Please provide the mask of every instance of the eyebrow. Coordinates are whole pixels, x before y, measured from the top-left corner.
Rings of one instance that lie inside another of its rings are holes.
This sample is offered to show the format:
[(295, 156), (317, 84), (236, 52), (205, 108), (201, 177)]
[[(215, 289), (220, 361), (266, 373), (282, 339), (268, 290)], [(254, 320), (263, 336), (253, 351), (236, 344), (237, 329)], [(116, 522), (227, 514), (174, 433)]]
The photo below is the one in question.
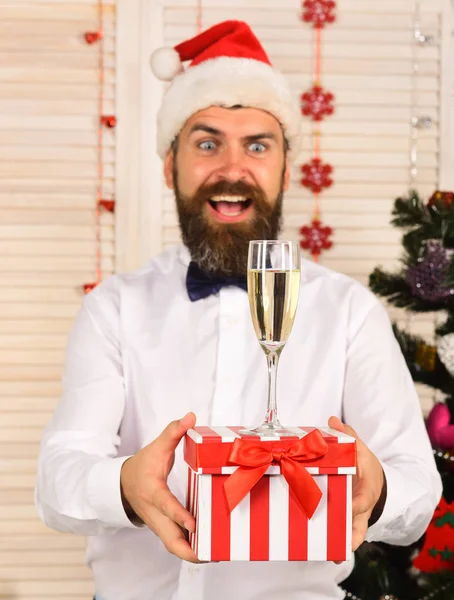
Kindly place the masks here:
[(219, 130), (217, 129), (204, 124), (199, 123), (201, 124), (194, 124), (191, 128), (189, 132), (189, 136), (190, 135), (195, 132), (200, 131), (201, 131), (214, 135), (222, 136), (224, 134)]
[(277, 137), (274, 133), (270, 132), (263, 132), (263, 133), (247, 136), (246, 135), (245, 139), (250, 142), (258, 141), (264, 139), (268, 139), (276, 141), (278, 141)]
[[(205, 132), (213, 135), (222, 137), (224, 134), (223, 132), (215, 128), (202, 123), (194, 124), (189, 131), (189, 135), (199, 131)], [(269, 139), (277, 142), (278, 140), (277, 136), (273, 132), (264, 132), (260, 133), (246, 136), (242, 139), (247, 142), (251, 142), (258, 141), (264, 139)]]

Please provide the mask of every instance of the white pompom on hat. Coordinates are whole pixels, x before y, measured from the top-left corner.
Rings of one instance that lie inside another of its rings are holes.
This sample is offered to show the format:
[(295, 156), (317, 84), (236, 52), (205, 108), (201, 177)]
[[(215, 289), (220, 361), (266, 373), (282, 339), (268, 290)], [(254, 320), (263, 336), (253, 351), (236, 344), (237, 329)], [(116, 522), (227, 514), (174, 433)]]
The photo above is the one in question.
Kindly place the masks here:
[[(264, 110), (272, 114), (281, 124), (293, 156), (299, 152), (301, 115), (299, 106), (284, 75), (272, 67), (269, 58), (253, 32), (245, 22), (232, 20), (222, 22), (173, 48), (159, 48), (151, 55), (150, 64), (153, 72), (160, 80), (173, 82), (166, 91), (157, 118), (158, 153), (163, 158), (176, 137), (192, 114), (210, 106), (230, 107), (240, 105)], [(192, 61), (185, 71), (182, 64), (187, 61)]]
[(154, 74), (155, 74), (157, 78), (163, 81), (172, 81), (178, 74), (184, 70), (179, 53), (173, 48), (167, 47), (163, 47), (156, 50), (150, 57), (150, 65)]

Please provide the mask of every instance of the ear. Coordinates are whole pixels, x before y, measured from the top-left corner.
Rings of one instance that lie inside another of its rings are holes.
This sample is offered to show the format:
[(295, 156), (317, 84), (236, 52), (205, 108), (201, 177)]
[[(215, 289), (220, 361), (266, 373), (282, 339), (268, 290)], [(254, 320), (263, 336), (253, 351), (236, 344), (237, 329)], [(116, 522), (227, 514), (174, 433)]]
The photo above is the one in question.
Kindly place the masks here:
[(170, 149), (167, 153), (164, 160), (164, 176), (166, 185), (170, 189), (174, 189), (173, 180), (173, 171), (174, 155), (172, 150)]
[(289, 188), (290, 182), (290, 174), (291, 176), (290, 163), (288, 156), (285, 161), (285, 168), (283, 184), (283, 188), (284, 192), (287, 192)]

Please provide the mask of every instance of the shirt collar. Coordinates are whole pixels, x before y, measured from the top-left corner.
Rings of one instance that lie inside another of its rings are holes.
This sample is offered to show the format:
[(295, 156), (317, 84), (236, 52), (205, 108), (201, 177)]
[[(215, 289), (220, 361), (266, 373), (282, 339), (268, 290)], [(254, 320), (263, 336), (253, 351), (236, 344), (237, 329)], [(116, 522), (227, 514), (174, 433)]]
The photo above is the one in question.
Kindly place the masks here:
[[(187, 269), (192, 259), (190, 253), (188, 249), (185, 245), (182, 244), (178, 246), (177, 253), (177, 257), (179, 262)], [(309, 266), (314, 263), (302, 257), (301, 264), (301, 282), (307, 282), (307, 269), (311, 267)]]

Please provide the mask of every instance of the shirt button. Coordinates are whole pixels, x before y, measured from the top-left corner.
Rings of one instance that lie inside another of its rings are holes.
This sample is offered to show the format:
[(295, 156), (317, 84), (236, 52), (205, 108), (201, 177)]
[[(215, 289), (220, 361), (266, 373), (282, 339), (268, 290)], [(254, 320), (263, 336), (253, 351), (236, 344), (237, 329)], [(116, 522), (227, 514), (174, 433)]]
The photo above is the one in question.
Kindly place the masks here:
[(199, 572), (199, 568), (196, 566), (192, 565), (188, 567), (188, 572), (191, 574), (198, 574)]

